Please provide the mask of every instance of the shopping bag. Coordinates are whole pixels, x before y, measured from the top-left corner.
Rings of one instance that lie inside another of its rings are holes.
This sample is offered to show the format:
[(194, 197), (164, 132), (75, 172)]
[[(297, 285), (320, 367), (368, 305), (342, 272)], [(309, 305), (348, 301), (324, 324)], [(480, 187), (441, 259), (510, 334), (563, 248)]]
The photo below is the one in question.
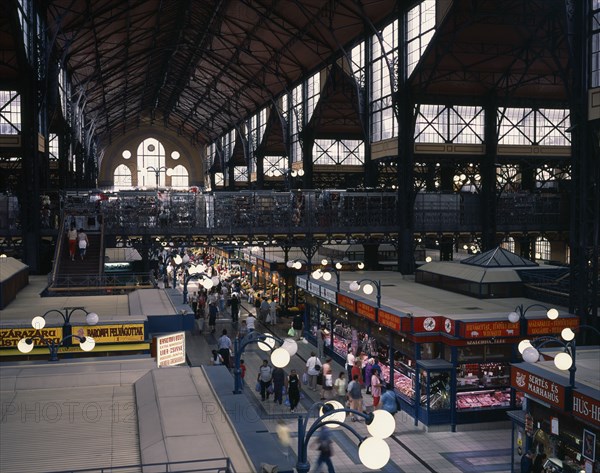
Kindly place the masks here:
[(291, 337), (295, 337), (296, 334), (294, 329), (293, 327), (289, 329), (287, 335)]
[(307, 373), (305, 371), (302, 376), (302, 383), (303, 385), (307, 385), (309, 381), (309, 377)]
[(261, 383), (259, 382), (257, 382), (255, 386), (255, 390), (256, 392), (260, 392), (261, 390)]

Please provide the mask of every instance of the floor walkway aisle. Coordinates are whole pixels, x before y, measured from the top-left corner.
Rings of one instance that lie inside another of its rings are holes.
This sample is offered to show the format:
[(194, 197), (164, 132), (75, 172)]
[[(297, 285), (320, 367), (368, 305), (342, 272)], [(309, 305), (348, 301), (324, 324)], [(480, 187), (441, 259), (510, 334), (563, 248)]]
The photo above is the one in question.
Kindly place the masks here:
[[(413, 418), (399, 412), (396, 416), (397, 427), (394, 435), (387, 441), (391, 451), (391, 460), (381, 472), (395, 473), (510, 473), (510, 449), (511, 435), (510, 428), (504, 424), (493, 429), (461, 432), (425, 432), (422, 427), (415, 427)], [(313, 392), (303, 387), (303, 395), (297, 412), (292, 414), (287, 406), (274, 403), (272, 398), (262, 402), (255, 388), (259, 367), (263, 359), (268, 359), (268, 353), (259, 349), (257, 345), (248, 345), (242, 356), (247, 367), (244, 391), (272, 434), (276, 436), (278, 426), (285, 425), (291, 435), (291, 446), (281, 445), (281, 456), (297, 456), (297, 429), (298, 415), (304, 415), (312, 404), (319, 401), (319, 392)], [(358, 456), (358, 442), (351, 432), (342, 428), (334, 430), (333, 437), (335, 443), (333, 461), (337, 473), (359, 473), (370, 471), (362, 465)], [(231, 319), (226, 315), (217, 321), (216, 333), (188, 334), (187, 339), (188, 358), (193, 366), (209, 363), (211, 350), (216, 348), (218, 338), (225, 327), (233, 339), (237, 328), (231, 324)], [(298, 344), (298, 351), (285, 369), (287, 375), (292, 367), (301, 375), (304, 371), (306, 361), (314, 347), (303, 339)], [(281, 318), (276, 325), (265, 326), (257, 321), (256, 330), (265, 333), (271, 331), (282, 338), (286, 335), (292, 319)], [(255, 309), (244, 301), (241, 311), (241, 320), (246, 319), (248, 311)], [(311, 444), (308, 450), (309, 458), (314, 466), (318, 452)], [(369, 435), (363, 422), (351, 424), (363, 435)], [(334, 379), (344, 367), (334, 362)], [(371, 406), (371, 397), (365, 394), (365, 406)]]

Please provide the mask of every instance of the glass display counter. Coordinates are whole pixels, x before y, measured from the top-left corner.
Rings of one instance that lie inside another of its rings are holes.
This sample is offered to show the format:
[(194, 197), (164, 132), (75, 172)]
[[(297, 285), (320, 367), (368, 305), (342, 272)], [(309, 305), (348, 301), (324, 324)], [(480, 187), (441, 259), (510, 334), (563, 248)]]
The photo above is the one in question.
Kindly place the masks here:
[(510, 388), (503, 388), (505, 389), (491, 390), (483, 390), (468, 392), (457, 392), (457, 410), (472, 409), (484, 409), (505, 407), (510, 407)]

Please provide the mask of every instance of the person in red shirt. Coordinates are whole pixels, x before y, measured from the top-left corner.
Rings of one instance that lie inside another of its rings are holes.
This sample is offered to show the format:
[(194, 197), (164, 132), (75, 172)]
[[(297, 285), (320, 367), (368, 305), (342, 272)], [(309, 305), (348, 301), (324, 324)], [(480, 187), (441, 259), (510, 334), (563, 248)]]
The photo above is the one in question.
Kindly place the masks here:
[(356, 360), (354, 365), (351, 371), (352, 378), (353, 380), (355, 375), (358, 376), (358, 381), (362, 388), (362, 386), (364, 386), (363, 378), (362, 377), (362, 368), (360, 360)]
[(241, 359), (240, 362), (241, 377), (242, 381), (244, 380), (246, 372), (246, 366), (243, 359)]

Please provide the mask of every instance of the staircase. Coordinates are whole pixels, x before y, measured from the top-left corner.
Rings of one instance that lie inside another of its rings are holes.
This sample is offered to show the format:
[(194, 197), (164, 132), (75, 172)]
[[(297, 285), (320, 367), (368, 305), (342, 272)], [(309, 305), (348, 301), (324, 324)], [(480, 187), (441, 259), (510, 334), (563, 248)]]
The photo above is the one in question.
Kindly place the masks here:
[(102, 276), (103, 260), (102, 235), (98, 232), (86, 232), (89, 242), (85, 256), (82, 260), (78, 253), (72, 261), (71, 259), (67, 241), (60, 245), (60, 249), (57, 259), (55, 260), (56, 270), (54, 277), (54, 282), (51, 288), (97, 287)]

